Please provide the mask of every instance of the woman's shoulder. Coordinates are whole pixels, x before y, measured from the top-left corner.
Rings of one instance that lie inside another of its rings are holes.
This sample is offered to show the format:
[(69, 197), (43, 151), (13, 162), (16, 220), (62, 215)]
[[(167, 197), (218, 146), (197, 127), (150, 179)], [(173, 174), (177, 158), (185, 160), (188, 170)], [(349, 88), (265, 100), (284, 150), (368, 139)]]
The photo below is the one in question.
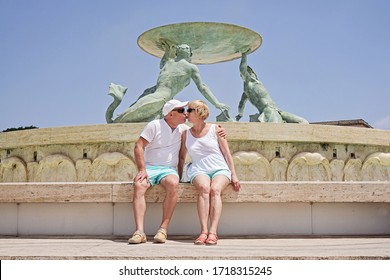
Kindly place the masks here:
[(217, 124), (216, 124), (210, 123), (212, 124), (208, 124), (208, 129), (207, 134), (215, 136), (214, 135), (218, 136), (217, 135)]
[(208, 125), (209, 129), (216, 130), (217, 126), (217, 124), (211, 123), (206, 124)]

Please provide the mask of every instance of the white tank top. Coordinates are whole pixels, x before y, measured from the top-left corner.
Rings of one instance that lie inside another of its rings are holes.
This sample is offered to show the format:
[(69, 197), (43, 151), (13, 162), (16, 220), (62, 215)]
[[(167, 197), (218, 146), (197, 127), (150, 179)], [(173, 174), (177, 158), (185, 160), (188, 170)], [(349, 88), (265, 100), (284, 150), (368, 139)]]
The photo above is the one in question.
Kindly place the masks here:
[(188, 169), (188, 175), (190, 179), (193, 175), (193, 174), (201, 172), (207, 174), (214, 171), (222, 169), (229, 169), (224, 157), (219, 147), (218, 138), (216, 134), (216, 125), (212, 124), (208, 132), (205, 136), (198, 138), (194, 137), (188, 129), (186, 132), (187, 133), (186, 140), (186, 147), (189, 154), (191, 158), (192, 162)]

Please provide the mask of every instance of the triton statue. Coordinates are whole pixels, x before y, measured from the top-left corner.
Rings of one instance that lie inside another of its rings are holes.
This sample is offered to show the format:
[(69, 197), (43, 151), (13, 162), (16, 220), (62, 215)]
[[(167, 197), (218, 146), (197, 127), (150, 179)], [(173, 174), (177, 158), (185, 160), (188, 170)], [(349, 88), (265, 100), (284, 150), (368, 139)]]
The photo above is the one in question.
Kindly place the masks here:
[(189, 22), (162, 26), (154, 28), (145, 32), (138, 37), (138, 45), (146, 52), (160, 58), (160, 73), (156, 85), (145, 90), (132, 105), (117, 117), (113, 118), (114, 111), (120, 104), (127, 88), (119, 85), (111, 84), (109, 95), (113, 96), (114, 100), (106, 110), (106, 123), (121, 122), (145, 122), (161, 117), (161, 110), (164, 103), (171, 99), (193, 81), (202, 95), (222, 113), (217, 116), (217, 121), (235, 121), (229, 115), (229, 106), (218, 101), (206, 84), (202, 82), (197, 64), (209, 64), (238, 59), (241, 55), (235, 51), (244, 44), (249, 46), (250, 52), (254, 51), (261, 45), (262, 39), (259, 34), (249, 29), (236, 25), (212, 22)]
[(238, 114), (236, 117), (237, 122), (242, 118), (245, 104), (248, 101), (257, 108), (259, 112), (258, 114), (250, 115), (250, 121), (255, 122), (292, 123), (308, 123), (308, 121), (301, 117), (295, 115), (291, 113), (285, 112), (278, 108), (261, 81), (259, 81), (256, 74), (251, 67), (247, 65), (247, 53), (243, 51), (240, 64), (240, 75), (244, 82), (244, 91), (238, 106)]
[[(242, 118), (245, 104), (248, 100), (258, 109), (259, 113), (250, 116), (250, 121), (258, 122), (295, 123), (308, 123), (305, 119), (290, 113), (280, 110), (272, 99), (263, 85), (258, 79), (255, 72), (247, 65), (247, 55), (259, 48), (263, 40), (258, 33), (243, 27), (230, 24), (210, 22), (189, 22), (162, 26), (146, 31), (138, 37), (138, 45), (146, 52), (160, 58), (160, 72), (155, 86), (146, 89), (133, 104), (115, 118), (113, 118), (113, 114), (127, 91), (126, 87), (111, 83), (109, 93), (114, 99), (106, 111), (106, 123), (141, 122), (146, 122), (156, 119), (162, 118), (162, 107), (169, 100), (173, 98), (193, 81), (204, 98), (222, 112), (216, 117), (216, 121), (238, 121)], [(230, 106), (220, 102), (202, 80), (196, 64), (211, 64), (233, 60), (241, 57), (240, 73), (244, 83), (244, 90), (238, 108), (238, 114), (234, 120), (229, 114)]]
[[(206, 99), (218, 109), (222, 111), (226, 111), (231, 107), (218, 101), (206, 84), (203, 83), (197, 66), (191, 63), (191, 58), (192, 54), (191, 49), (188, 45), (182, 44), (176, 47), (161, 41), (160, 46), (165, 49), (165, 53), (161, 60), (160, 67), (161, 69), (155, 86), (147, 89), (134, 103), (115, 119), (112, 119), (113, 112), (120, 103), (123, 96), (119, 96), (111, 93), (111, 87), (109, 94), (114, 97), (114, 102), (108, 108), (106, 112), (106, 120), (108, 123), (115, 122), (145, 122), (162, 117), (161, 110), (164, 104), (171, 99), (187, 86), (188, 86), (192, 78), (198, 89)], [(173, 59), (169, 57), (173, 47), (176, 51), (176, 55)]]

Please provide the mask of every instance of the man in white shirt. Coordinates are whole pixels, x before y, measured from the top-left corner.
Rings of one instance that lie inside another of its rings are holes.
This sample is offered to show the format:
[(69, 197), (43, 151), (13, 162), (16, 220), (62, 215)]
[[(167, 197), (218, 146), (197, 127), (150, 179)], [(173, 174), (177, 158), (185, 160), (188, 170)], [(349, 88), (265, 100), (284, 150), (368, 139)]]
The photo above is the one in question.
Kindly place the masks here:
[(134, 154), (138, 172), (134, 179), (134, 186), (133, 207), (136, 229), (135, 234), (127, 241), (131, 244), (145, 243), (147, 240), (144, 230), (144, 219), (146, 208), (145, 194), (148, 188), (159, 183), (165, 190), (166, 194), (163, 204), (163, 215), (161, 224), (159, 229), (154, 237), (154, 241), (160, 243), (165, 243), (167, 236), (167, 229), (177, 202), (177, 194), (179, 182), (179, 177), (177, 169), (179, 157), (178, 155), (181, 143), (181, 135), (188, 127), (184, 124), (186, 120), (186, 115), (184, 107), (189, 103), (172, 99), (163, 106), (164, 119), (155, 120), (148, 123), (145, 127), (135, 145)]

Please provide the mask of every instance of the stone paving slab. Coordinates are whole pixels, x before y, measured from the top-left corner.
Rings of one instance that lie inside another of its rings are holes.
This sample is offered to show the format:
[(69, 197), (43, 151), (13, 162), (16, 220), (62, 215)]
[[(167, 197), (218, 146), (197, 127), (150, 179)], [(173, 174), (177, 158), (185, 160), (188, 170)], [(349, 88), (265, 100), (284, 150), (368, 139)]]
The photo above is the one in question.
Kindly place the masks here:
[(80, 237), (0, 237), (0, 260), (85, 260), (96, 259), (125, 260), (129, 259), (140, 260), (163, 259), (181, 259), (186, 260), (190, 259), (205, 260), (209, 259), (220, 260), (232, 259), (303, 260), (321, 260), (325, 259), (338, 260), (390, 260), (390, 236), (381, 236), (379, 237), (266, 237), (249, 238), (237, 237), (221, 238), (217, 246), (197, 246), (193, 244), (193, 239), (179, 237), (175, 237), (164, 244), (156, 244), (151, 241), (153, 237), (148, 237), (148, 243), (136, 245), (129, 245), (125, 237), (110, 238), (90, 237), (86, 238)]

